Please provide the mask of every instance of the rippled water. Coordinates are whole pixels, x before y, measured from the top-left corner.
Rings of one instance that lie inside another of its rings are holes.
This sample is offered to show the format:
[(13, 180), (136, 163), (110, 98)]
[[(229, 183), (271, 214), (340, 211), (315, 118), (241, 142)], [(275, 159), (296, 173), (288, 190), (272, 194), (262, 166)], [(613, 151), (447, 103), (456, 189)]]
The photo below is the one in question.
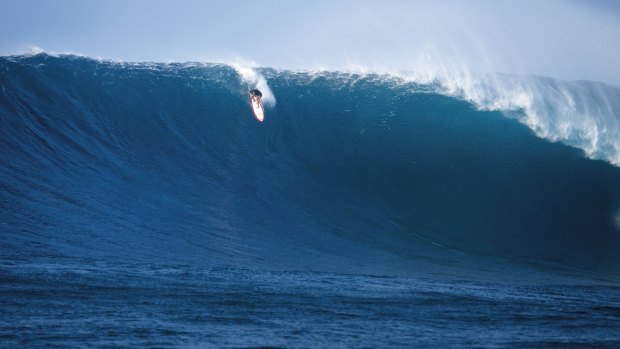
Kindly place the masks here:
[(268, 347), (308, 348), (395, 347), (520, 347), (602, 347), (617, 348), (620, 344), (620, 288), (615, 286), (597, 286), (511, 285), (452, 280), (441, 282), (425, 279), (300, 272), (274, 272), (233, 269), (202, 270), (183, 265), (142, 267), (126, 265), (116, 266), (80, 263), (81, 267), (74, 265), (53, 265), (3, 266), (1, 271), (0, 297), (1, 301), (0, 336), (3, 347), (193, 347), (199, 348)]

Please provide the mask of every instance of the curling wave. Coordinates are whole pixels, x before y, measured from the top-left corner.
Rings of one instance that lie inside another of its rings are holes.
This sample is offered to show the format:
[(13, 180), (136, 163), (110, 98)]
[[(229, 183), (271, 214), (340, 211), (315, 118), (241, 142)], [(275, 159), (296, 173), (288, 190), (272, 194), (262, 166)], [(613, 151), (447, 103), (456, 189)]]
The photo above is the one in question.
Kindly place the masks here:
[[(481, 261), (490, 256), (521, 265), (548, 266), (618, 273), (620, 192), (620, 127), (617, 119), (620, 88), (592, 82), (562, 82), (546, 78), (502, 76), (424, 80), (414, 77), (336, 72), (295, 72), (212, 64), (119, 63), (74, 56), (37, 55), (0, 57), (0, 223), (2, 256), (15, 259), (63, 257), (133, 260), (162, 263), (179, 262), (271, 268), (397, 272), (418, 266), (458, 265), (461, 260)], [(255, 123), (242, 92), (259, 83), (269, 90), (266, 123)]]

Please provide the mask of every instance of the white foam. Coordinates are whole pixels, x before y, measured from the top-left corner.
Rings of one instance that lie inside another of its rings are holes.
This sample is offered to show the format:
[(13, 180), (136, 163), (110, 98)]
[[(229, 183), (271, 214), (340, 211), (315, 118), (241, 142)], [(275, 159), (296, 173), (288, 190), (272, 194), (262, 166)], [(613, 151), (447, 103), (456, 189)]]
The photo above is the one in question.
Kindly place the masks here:
[(37, 46), (33, 46), (29, 47), (29, 50), (27, 54), (32, 55), (36, 55), (44, 52), (45, 51), (41, 48)]
[(262, 92), (263, 96), (261, 100), (264, 106), (273, 108), (276, 104), (276, 100), (275, 96), (269, 87), (267, 82), (263, 75), (259, 73), (256, 69), (258, 65), (254, 62), (238, 60), (231, 65), (248, 85), (248, 90), (255, 88), (259, 89)]

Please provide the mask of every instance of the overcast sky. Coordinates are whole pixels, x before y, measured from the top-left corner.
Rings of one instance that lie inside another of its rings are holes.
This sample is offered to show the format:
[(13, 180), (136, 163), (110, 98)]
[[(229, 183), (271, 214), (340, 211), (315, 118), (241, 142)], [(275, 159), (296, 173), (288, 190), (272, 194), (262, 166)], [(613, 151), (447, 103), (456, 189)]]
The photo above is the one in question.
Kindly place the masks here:
[(319, 0), (311, 1), (281, 0), (245, 1), (159, 0), (0, 0), (0, 55), (28, 52), (32, 46), (50, 52), (73, 52), (95, 57), (132, 61), (252, 61), (262, 66), (295, 69), (328, 69), (415, 70), (426, 65), (461, 66), (472, 71), (544, 75), (564, 79), (585, 79), (603, 81), (620, 87), (620, 0), (530, 0), (508, 1), (479, 0), (471, 1), (411, 1)]

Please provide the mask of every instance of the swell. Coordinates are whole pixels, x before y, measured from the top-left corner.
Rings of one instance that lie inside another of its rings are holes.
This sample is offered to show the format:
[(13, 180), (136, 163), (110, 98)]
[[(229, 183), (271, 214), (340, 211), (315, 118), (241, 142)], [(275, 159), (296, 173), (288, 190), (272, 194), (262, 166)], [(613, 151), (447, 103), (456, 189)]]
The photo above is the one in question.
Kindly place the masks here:
[(278, 100), (277, 108), (267, 109), (266, 124), (255, 123), (243, 95), (248, 85), (234, 68), (224, 65), (198, 64), (123, 64), (70, 56), (57, 57), (41, 54), (29, 57), (12, 57), (0, 59), (1, 166), (0, 170), (2, 254), (13, 259), (56, 256), (147, 261), (161, 263), (184, 262), (211, 265), (237, 265), (264, 268), (280, 266), (288, 269), (394, 271), (474, 260), (495, 256), (520, 264), (617, 273), (619, 243), (617, 218), (620, 201), (620, 170), (606, 162), (586, 159), (581, 151), (536, 137), (531, 130), (517, 121), (526, 114), (482, 111), (468, 101), (436, 93), (434, 86), (399, 82), (381, 76), (329, 73), (314, 74), (260, 70)]

